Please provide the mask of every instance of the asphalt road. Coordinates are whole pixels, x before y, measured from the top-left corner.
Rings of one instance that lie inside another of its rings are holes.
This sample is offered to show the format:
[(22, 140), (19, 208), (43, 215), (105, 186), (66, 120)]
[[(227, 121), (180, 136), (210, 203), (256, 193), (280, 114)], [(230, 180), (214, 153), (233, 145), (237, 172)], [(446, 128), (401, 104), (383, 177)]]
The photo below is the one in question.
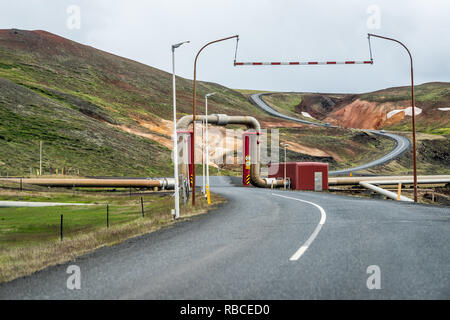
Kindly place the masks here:
[[(211, 177), (212, 190), (228, 198), (228, 202), (217, 210), (189, 221), (181, 222), (171, 227), (133, 239), (112, 247), (103, 248), (69, 263), (49, 268), (33, 275), (0, 285), (0, 299), (266, 299), (450, 299), (450, 209), (446, 207), (419, 205), (401, 202), (358, 198), (321, 193), (248, 188), (232, 186), (228, 177)], [(74, 263), (81, 269), (81, 290), (66, 289), (66, 268)], [(381, 289), (369, 290), (366, 284), (368, 277), (367, 268), (372, 265), (379, 266)]]
[[(371, 162), (356, 167), (333, 171), (329, 171), (329, 175), (347, 175), (351, 172), (362, 170), (381, 165), (393, 160), (408, 150), (411, 146), (410, 141), (405, 137), (390, 133), (385, 133), (375, 130), (360, 130), (369, 132), (392, 139), (397, 143), (393, 149), (385, 155)], [(260, 96), (269, 94), (267, 93), (252, 94), (249, 99), (253, 104), (271, 115), (288, 120), (305, 124), (314, 124), (314, 125), (327, 127), (324, 123), (308, 121), (285, 115), (271, 108)], [(337, 126), (328, 126), (332, 128)]]

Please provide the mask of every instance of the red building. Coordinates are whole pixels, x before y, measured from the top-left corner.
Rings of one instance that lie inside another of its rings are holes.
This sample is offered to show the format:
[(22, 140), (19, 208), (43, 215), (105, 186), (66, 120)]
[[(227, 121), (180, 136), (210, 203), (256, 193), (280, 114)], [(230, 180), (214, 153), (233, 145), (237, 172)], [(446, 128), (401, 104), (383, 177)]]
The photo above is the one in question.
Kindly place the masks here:
[[(328, 163), (304, 162), (286, 162), (286, 177), (290, 179), (291, 189), (298, 190), (311, 190), (320, 191), (328, 189)], [(285, 163), (277, 163), (269, 165), (269, 178), (284, 178), (284, 169)]]

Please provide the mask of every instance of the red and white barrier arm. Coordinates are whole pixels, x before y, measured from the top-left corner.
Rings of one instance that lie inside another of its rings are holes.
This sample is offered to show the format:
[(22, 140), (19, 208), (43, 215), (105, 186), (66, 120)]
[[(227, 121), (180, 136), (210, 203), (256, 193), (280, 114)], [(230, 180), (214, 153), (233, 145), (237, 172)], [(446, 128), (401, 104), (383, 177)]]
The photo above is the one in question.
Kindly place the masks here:
[(339, 65), (344, 64), (342, 65), (355, 64), (373, 64), (373, 60), (368, 60), (366, 61), (330, 61), (320, 62), (316, 61), (304, 62), (234, 62), (234, 66), (246, 66), (253, 65), (251, 66), (270, 65)]

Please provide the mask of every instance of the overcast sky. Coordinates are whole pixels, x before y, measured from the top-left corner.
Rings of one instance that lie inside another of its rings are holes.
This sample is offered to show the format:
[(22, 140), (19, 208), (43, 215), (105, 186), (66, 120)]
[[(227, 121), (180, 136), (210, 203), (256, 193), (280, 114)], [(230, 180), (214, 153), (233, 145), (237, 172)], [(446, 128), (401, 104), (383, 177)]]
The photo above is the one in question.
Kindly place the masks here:
[[(398, 38), (410, 48), (414, 58), (416, 83), (435, 81), (450, 81), (450, 0), (350, 0), (344, 1), (332, 0), (298, 1), (266, 0), (249, 1), (241, 0), (84, 0), (20, 0), (8, 1), (2, 0), (0, 7), (0, 28), (37, 29), (45, 30), (79, 42), (171, 72), (171, 44), (190, 39), (190, 44), (180, 47), (176, 52), (177, 75), (192, 79), (195, 53), (208, 41), (239, 34), (238, 61), (278, 61), (365, 60), (369, 58), (367, 32)], [(235, 88), (281, 91), (342, 92), (365, 92), (389, 87), (409, 84), (409, 61), (406, 51), (396, 43), (372, 38), (374, 65), (232, 67), (236, 42), (232, 40), (213, 45), (202, 52), (198, 64), (198, 78)], [(80, 8), (80, 23), (77, 29), (76, 11), (67, 10), (72, 4)]]

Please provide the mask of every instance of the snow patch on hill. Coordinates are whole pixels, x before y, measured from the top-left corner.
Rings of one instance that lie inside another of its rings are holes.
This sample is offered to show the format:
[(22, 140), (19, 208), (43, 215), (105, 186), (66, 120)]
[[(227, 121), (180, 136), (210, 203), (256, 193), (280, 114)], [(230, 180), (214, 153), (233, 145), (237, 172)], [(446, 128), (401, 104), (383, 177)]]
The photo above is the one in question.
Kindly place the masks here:
[[(412, 107), (407, 107), (409, 108), (402, 109), (398, 109), (391, 111), (387, 113), (386, 118), (388, 119), (392, 117), (398, 113), (403, 112), (405, 113), (405, 116), (412, 116)], [(422, 113), (422, 109), (417, 107), (415, 107), (415, 115), (418, 115)]]
[(302, 116), (314, 119), (316, 118), (312, 117), (308, 112), (301, 111), (303, 112), (301, 112)]

